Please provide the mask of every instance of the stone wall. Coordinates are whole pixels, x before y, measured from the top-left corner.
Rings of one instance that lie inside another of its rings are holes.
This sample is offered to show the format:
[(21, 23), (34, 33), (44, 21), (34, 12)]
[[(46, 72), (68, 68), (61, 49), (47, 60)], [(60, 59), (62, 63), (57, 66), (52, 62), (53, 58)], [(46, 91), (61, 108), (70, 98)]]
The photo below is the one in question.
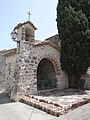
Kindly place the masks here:
[(4, 90), (5, 88), (5, 83), (6, 85), (5, 80), (5, 68), (6, 64), (5, 57), (4, 56), (0, 56), (0, 90)]
[(87, 73), (83, 75), (82, 76), (81, 78), (85, 80), (85, 84), (84, 88), (86, 89), (90, 89), (90, 67), (87, 71)]
[(44, 40), (47, 41), (56, 45), (60, 47), (61, 46), (60, 43), (59, 35), (56, 34), (56, 35), (50, 37)]
[(37, 69), (38, 65), (43, 58), (46, 58), (51, 61), (54, 66), (55, 72), (56, 72), (57, 86), (58, 89), (63, 89), (68, 87), (68, 83), (66, 75), (65, 76), (63, 72), (63, 75), (60, 67), (60, 51), (56, 49), (55, 49), (52, 47), (48, 45), (44, 45), (42, 46), (38, 46), (33, 49), (33, 53), (35, 53), (32, 55), (37, 56), (37, 61), (35, 60), (37, 62), (36, 67)]
[(6, 57), (6, 92), (9, 96), (10, 95), (12, 90), (13, 90), (13, 88), (15, 77), (14, 70), (15, 72), (15, 66), (16, 58), (16, 54), (12, 55), (8, 57)]
[(64, 73), (60, 73), (62, 72), (60, 66), (60, 52), (56, 49), (55, 49), (52, 47), (48, 45), (45, 45), (41, 46), (33, 46), (31, 50), (25, 49), (27, 50), (23, 52), (23, 55), (19, 55), (18, 58), (18, 67), (17, 69), (19, 70), (17, 75), (19, 80), (17, 80), (18, 82), (15, 89), (19, 90), (17, 91), (18, 95), (24, 94), (29, 95), (29, 94), (33, 94), (37, 93), (37, 69), (39, 64), (41, 60), (45, 58), (49, 60), (50, 60), (54, 67), (56, 74), (57, 84), (57, 88), (59, 89), (63, 89), (68, 88), (68, 82), (67, 77)]

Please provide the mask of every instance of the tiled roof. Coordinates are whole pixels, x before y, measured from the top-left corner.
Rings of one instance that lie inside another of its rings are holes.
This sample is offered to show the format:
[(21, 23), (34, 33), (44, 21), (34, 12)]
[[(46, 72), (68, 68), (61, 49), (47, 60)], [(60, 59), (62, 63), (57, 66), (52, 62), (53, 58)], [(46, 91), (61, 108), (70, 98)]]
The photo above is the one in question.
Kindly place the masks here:
[[(40, 47), (38, 46), (48, 45), (59, 51), (60, 51), (61, 48), (52, 42), (51, 42), (47, 40), (44, 41), (36, 40), (34, 42), (34, 47)], [(6, 57), (8, 57), (16, 54), (17, 50), (17, 48), (12, 48), (14, 49), (5, 50), (1, 50), (0, 53), (1, 53)], [(19, 27), (19, 26), (18, 25), (18, 27)]]
[(54, 48), (54, 49), (58, 49), (56, 50), (60, 51), (60, 47), (59, 47), (52, 43), (47, 41), (41, 41), (43, 42), (39, 42), (35, 44), (34, 43), (34, 47), (45, 45), (48, 45)]
[(20, 28), (21, 26), (29, 23), (36, 31), (37, 29), (31, 21), (26, 21), (28, 22), (20, 23), (13, 29), (15, 30)]
[(16, 54), (17, 49), (16, 48), (12, 48), (14, 49), (6, 50), (7, 52), (3, 55), (6, 57), (12, 56), (12, 55)]

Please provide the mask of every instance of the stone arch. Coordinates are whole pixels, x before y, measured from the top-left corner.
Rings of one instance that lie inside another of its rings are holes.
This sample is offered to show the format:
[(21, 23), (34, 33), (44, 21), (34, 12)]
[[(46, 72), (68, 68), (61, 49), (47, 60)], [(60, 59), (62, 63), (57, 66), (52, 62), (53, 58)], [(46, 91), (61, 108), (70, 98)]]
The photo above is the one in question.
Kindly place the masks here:
[(38, 61), (37, 64), (37, 68), (38, 66), (38, 65), (42, 59), (46, 58), (47, 59), (51, 61), (54, 66), (56, 74), (57, 75), (61, 75), (60, 65), (59, 64), (57, 60), (57, 58), (55, 58), (55, 57), (51, 55), (46, 54), (42, 56), (41, 56)]
[[(58, 75), (60, 76), (61, 72), (60, 74), (60, 67), (58, 63), (56, 58), (53, 56), (48, 55), (44, 55), (40, 57), (38, 62), (37, 69), (37, 86), (38, 84), (38, 66), (39, 66), (41, 61), (47, 59), (49, 62), (50, 63), (52, 64), (54, 71), (53, 71), (55, 74), (54, 78), (56, 79), (56, 83), (54, 84), (57, 84), (53, 87), (51, 88), (53, 88), (57, 87)], [(38, 90), (38, 85), (37, 88)]]
[(38, 90), (42, 90), (56, 88), (57, 80), (56, 79), (56, 75), (54, 67), (51, 61), (45, 58), (41, 60), (38, 66), (37, 71), (37, 88)]

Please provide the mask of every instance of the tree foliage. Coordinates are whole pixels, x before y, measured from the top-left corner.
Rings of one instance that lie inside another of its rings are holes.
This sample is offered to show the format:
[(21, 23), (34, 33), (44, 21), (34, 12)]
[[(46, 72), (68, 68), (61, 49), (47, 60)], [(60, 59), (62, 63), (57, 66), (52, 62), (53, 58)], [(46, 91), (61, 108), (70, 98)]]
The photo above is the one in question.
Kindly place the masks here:
[[(71, 75), (75, 76), (76, 80), (76, 88), (79, 84), (79, 80), (82, 73), (83, 75), (87, 70), (90, 64), (90, 36), (89, 23), (89, 19), (90, 17), (88, 13), (89, 8), (87, 7), (86, 6), (87, 0), (59, 0), (58, 2), (57, 11), (57, 24), (59, 36), (61, 40), (61, 65), (62, 69), (66, 71), (69, 74), (67, 75)], [(86, 3), (84, 2), (86, 1)]]

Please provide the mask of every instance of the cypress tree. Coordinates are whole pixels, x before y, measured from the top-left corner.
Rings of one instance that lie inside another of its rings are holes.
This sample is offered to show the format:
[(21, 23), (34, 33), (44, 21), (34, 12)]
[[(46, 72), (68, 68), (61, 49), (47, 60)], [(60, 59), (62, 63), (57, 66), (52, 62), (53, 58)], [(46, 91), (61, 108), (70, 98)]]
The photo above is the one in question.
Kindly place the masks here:
[(75, 79), (73, 87), (80, 88), (80, 81), (81, 75), (85, 73), (90, 65), (90, 35), (89, 22), (89, 18), (90, 16), (87, 17), (86, 12), (81, 8), (83, 8), (81, 3), (83, 3), (85, 5), (83, 1), (84, 0), (60, 0), (58, 1), (57, 12), (57, 25), (59, 36), (61, 40), (61, 66), (62, 70), (65, 70), (69, 77), (70, 80), (71, 76), (74, 76)]

